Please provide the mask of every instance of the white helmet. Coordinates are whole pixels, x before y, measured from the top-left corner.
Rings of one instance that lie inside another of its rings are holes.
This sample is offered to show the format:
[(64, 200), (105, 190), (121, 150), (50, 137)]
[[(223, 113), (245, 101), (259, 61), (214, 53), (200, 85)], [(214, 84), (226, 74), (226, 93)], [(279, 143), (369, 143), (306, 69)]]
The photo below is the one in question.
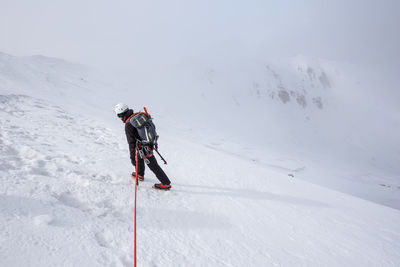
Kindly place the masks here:
[(129, 108), (126, 104), (120, 103), (116, 105), (114, 109), (114, 110), (116, 114), (117, 115), (118, 115), (127, 111)]

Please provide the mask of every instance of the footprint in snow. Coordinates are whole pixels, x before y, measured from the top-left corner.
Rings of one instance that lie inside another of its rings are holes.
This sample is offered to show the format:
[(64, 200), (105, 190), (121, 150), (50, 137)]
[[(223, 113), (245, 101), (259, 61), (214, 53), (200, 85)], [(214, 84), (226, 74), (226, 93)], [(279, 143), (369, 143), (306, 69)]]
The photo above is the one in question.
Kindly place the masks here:
[(108, 248), (113, 247), (117, 246), (116, 245), (114, 238), (114, 236), (112, 232), (108, 230), (105, 230), (101, 232), (97, 232), (95, 235), (95, 239), (99, 246)]
[(54, 195), (55, 198), (63, 204), (70, 207), (78, 209), (84, 212), (87, 212), (91, 210), (86, 206), (86, 204), (80, 201), (74, 197), (68, 192), (58, 195)]
[(45, 215), (39, 215), (34, 217), (33, 220), (34, 224), (38, 226), (43, 225), (49, 225), (53, 223), (54, 222), (54, 218), (53, 216), (48, 214), (43, 214)]

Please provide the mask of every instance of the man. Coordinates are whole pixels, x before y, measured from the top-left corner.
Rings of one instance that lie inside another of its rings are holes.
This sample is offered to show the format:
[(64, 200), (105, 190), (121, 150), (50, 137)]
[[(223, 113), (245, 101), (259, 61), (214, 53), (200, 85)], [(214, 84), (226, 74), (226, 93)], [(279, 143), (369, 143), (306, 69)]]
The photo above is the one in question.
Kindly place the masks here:
[[(169, 179), (163, 170), (162, 170), (153, 154), (154, 145), (142, 145), (141, 141), (143, 141), (138, 132), (138, 131), (130, 121), (130, 119), (140, 113), (135, 113), (125, 104), (120, 103), (115, 106), (115, 112), (125, 125), (125, 131), (129, 147), (131, 163), (136, 167), (136, 156), (135, 149), (137, 149), (144, 152), (140, 153), (143, 156), (141, 157), (138, 152), (138, 167), (136, 170), (139, 180), (144, 180), (144, 174), (145, 168), (144, 161), (148, 165), (150, 169), (156, 176), (161, 183), (154, 184), (153, 188), (163, 190), (169, 190), (171, 187), (171, 183)], [(132, 175), (136, 175), (133, 172)]]

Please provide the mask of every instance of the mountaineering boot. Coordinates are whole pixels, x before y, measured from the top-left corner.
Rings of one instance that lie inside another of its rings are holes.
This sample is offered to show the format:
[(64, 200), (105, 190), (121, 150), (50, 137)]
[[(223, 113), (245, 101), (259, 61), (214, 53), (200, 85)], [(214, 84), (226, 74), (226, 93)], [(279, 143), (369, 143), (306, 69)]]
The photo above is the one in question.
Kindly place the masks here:
[(154, 189), (163, 190), (167, 190), (171, 189), (171, 185), (170, 184), (166, 184), (159, 183), (155, 184), (153, 186)]
[[(138, 175), (138, 180), (140, 181), (144, 181), (144, 176), (140, 175)], [(136, 176), (136, 172), (132, 172), (132, 174), (131, 175), (134, 180)]]

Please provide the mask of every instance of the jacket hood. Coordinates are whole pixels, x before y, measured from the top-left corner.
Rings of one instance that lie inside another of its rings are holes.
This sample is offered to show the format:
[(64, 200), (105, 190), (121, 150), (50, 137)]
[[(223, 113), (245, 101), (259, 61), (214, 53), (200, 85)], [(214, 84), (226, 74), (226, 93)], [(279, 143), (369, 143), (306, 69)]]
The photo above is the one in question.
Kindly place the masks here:
[(130, 109), (124, 113), (122, 117), (121, 117), (124, 123), (126, 123), (126, 121), (132, 114), (133, 116), (133, 111), (134, 110)]

